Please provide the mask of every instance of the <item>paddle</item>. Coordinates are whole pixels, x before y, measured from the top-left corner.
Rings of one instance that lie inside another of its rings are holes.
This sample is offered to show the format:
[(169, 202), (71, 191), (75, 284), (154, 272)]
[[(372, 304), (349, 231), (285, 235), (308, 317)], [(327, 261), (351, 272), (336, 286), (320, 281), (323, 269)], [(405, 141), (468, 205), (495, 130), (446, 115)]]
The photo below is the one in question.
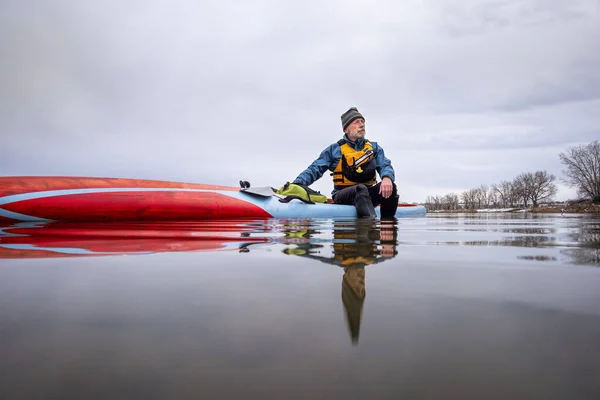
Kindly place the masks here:
[(241, 192), (264, 197), (272, 197), (276, 190), (274, 188), (267, 186), (263, 187), (248, 187), (240, 189)]

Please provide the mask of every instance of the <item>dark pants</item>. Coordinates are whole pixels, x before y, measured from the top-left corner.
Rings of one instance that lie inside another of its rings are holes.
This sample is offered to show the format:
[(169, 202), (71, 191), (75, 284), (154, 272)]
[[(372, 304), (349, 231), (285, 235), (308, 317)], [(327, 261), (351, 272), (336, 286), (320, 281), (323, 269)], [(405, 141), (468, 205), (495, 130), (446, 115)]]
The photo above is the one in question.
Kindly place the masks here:
[(382, 197), (379, 192), (381, 181), (375, 185), (368, 187), (362, 184), (348, 187), (340, 190), (332, 197), (335, 204), (342, 204), (355, 205), (359, 216), (362, 217), (375, 217), (374, 207), (381, 205), (381, 218), (387, 218), (394, 217), (398, 206), (398, 201), (397, 188), (395, 183), (393, 183), (393, 191), (391, 196), (386, 199)]

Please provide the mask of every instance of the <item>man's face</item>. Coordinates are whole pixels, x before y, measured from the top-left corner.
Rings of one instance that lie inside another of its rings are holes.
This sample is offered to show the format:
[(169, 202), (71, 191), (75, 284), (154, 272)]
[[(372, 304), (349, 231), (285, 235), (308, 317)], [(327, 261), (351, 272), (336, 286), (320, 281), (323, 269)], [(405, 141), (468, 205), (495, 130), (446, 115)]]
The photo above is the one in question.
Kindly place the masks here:
[(346, 134), (351, 141), (354, 141), (360, 138), (365, 138), (365, 122), (363, 118), (356, 118), (353, 122), (349, 124), (345, 131)]

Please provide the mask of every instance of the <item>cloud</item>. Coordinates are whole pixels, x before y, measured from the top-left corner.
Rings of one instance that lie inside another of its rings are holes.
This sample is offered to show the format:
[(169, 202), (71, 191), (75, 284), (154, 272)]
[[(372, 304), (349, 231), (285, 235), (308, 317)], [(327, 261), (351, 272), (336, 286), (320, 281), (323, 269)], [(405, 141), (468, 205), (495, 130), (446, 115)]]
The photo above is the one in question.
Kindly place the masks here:
[[(600, 13), (597, 1), (520, 1), (379, 2), (375, 5), (357, 1), (291, 4), (270, 1), (196, 2), (182, 0), (174, 2), (108, 1), (100, 5), (73, 1), (3, 2), (0, 18), (0, 131), (0, 172), (4, 175), (45, 174), (139, 177), (237, 185), (241, 178), (274, 187), (291, 180), (341, 135), (340, 113), (355, 105), (366, 115), (369, 138), (380, 143), (393, 161), (405, 200), (421, 201), (439, 187), (458, 190), (541, 169), (561, 170), (557, 153), (576, 143), (586, 143), (598, 137), (597, 113), (600, 97)], [(313, 186), (326, 193), (332, 189), (328, 174)], [(446, 174), (440, 174), (440, 162), (447, 164)]]

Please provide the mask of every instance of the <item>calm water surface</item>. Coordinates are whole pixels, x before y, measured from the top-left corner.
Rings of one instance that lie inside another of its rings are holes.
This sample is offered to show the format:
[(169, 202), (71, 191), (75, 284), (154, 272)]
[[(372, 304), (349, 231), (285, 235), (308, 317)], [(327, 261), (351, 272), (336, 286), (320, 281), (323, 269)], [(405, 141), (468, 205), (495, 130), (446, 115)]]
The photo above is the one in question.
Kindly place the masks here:
[[(0, 399), (59, 398), (106, 399), (261, 398), (353, 398), (600, 399), (600, 219), (583, 215), (476, 214), (471, 216), (434, 214), (422, 219), (400, 219), (396, 222), (281, 220), (168, 225), (148, 227), (154, 234), (144, 238), (32, 237), (0, 229), (0, 292)], [(192, 238), (182, 239), (181, 232), (193, 232)]]

